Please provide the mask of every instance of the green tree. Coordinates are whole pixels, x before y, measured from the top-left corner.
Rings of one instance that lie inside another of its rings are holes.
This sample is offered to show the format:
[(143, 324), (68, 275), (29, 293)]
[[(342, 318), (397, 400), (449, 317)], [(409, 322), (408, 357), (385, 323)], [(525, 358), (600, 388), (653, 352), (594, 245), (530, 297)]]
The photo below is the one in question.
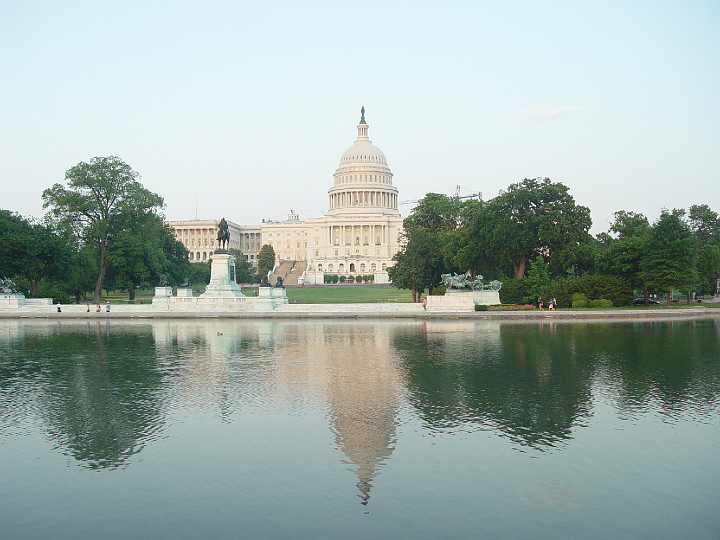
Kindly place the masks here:
[(97, 274), (93, 302), (99, 302), (106, 272), (113, 262), (113, 254), (118, 238), (130, 228), (130, 223), (139, 216), (158, 211), (163, 205), (163, 198), (143, 187), (139, 182), (139, 174), (116, 156), (92, 158), (89, 163), (81, 162), (67, 171), (65, 177), (67, 187), (57, 184), (43, 192), (43, 207), (50, 209), (49, 216), (56, 220), (59, 225), (75, 232), (84, 244), (94, 246), (97, 265)]
[(188, 251), (181, 242), (177, 241), (170, 229), (157, 214), (150, 212), (134, 216), (128, 220), (126, 229), (119, 234), (115, 242), (115, 247), (110, 255), (111, 263), (109, 276), (113, 278), (114, 284), (129, 291), (129, 300), (134, 300), (136, 289), (143, 283), (157, 283), (161, 275), (165, 276), (170, 285), (179, 285), (189, 273)]
[(483, 261), (487, 264), (491, 262), (490, 257), (499, 265), (512, 265), (514, 277), (519, 280), (524, 277), (527, 264), (536, 254), (542, 254), (552, 265), (555, 258), (562, 260), (564, 265), (572, 264), (572, 258), (562, 254), (577, 251), (577, 246), (589, 243), (591, 238), (588, 232), (592, 223), (589, 208), (576, 204), (567, 187), (560, 183), (553, 183), (547, 178), (525, 179), (519, 183), (511, 185), (508, 189), (483, 205), (477, 205), (469, 216), (466, 225), (472, 233), (466, 236), (465, 257), (470, 260)]
[(641, 263), (641, 275), (647, 282), (648, 286), (667, 291), (667, 305), (671, 303), (671, 293), (673, 288), (690, 288), (697, 282), (696, 257), (696, 247), (692, 231), (687, 223), (683, 220), (684, 210), (674, 210), (670, 212), (663, 208), (660, 218), (653, 224), (649, 235), (646, 254)]
[(619, 211), (614, 213), (614, 221), (611, 225), (609, 232), (600, 235), (603, 247), (597, 255), (597, 268), (600, 274), (615, 275), (623, 278), (629, 282), (633, 288), (643, 290), (646, 305), (649, 305), (649, 293), (647, 285), (647, 277), (642, 271), (642, 262), (646, 256), (651, 227), (646, 217), (642, 214), (624, 211)]
[(698, 249), (697, 271), (700, 285), (699, 292), (703, 294), (711, 294), (716, 291), (717, 279), (720, 275), (720, 216), (706, 205), (694, 205), (689, 208), (688, 220), (696, 241)]
[(257, 276), (254, 268), (251, 262), (247, 260), (246, 256), (239, 250), (232, 248), (228, 250), (232, 255), (236, 257), (235, 268), (236, 283), (255, 283), (257, 279)]
[(194, 262), (190, 263), (189, 278), (190, 283), (194, 285), (197, 284), (207, 285), (210, 281), (211, 275), (210, 265), (206, 262)]
[(432, 231), (421, 227), (417, 227), (409, 229), (405, 229), (401, 235), (401, 248), (393, 257), (394, 265), (388, 268), (388, 274), (394, 286), (400, 289), (411, 289), (413, 302), (419, 301), (419, 295), (424, 289), (438, 282), (439, 277), (435, 277), (440, 261), (442, 245), (439, 236)]
[(428, 193), (417, 205), (412, 212), (403, 222), (404, 229), (401, 238), (401, 249), (392, 257), (396, 264), (388, 269), (389, 277), (397, 288), (412, 290), (413, 302), (418, 301), (418, 295), (427, 287), (432, 287), (440, 282), (440, 277), (447, 267), (445, 260), (444, 248), (459, 226), (463, 204), (460, 200), (435, 193)]
[(541, 292), (544, 287), (548, 286), (551, 282), (550, 274), (548, 269), (548, 265), (540, 254), (531, 260), (529, 266), (527, 274), (524, 279), (528, 284), (527, 292), (528, 292), (531, 298), (536, 299), (541, 296)]
[[(472, 200), (464, 203), (460, 216), (458, 229), (448, 235), (447, 240), (443, 249), (449, 267), (458, 268), (464, 271), (469, 270), (474, 274), (479, 272), (488, 278), (488, 270), (497, 268), (500, 264), (500, 258), (497, 252), (487, 248), (489, 243), (488, 234), (490, 227), (491, 216), (484, 201)], [(491, 277), (502, 277), (499, 275)]]
[(70, 237), (57, 232), (51, 225), (32, 222), (19, 215), (6, 210), (0, 210), (0, 277), (25, 278), (28, 288), (27, 292), (31, 297), (36, 295), (42, 280), (60, 280), (67, 277), (71, 260), (76, 250), (75, 246)]
[(267, 275), (275, 266), (275, 253), (273, 248), (271, 245), (265, 244), (261, 248), (258, 254), (257, 263), (257, 269), (258, 281), (262, 282)]

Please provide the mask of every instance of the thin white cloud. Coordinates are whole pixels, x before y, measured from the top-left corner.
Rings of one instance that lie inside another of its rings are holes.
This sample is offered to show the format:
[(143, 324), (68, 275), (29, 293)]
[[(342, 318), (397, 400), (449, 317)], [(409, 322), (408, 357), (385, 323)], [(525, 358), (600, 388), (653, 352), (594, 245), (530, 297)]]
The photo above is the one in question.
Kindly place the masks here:
[(570, 106), (553, 108), (537, 106), (531, 106), (519, 112), (518, 117), (519, 120), (536, 120), (551, 119), (560, 117), (584, 108), (580, 106)]

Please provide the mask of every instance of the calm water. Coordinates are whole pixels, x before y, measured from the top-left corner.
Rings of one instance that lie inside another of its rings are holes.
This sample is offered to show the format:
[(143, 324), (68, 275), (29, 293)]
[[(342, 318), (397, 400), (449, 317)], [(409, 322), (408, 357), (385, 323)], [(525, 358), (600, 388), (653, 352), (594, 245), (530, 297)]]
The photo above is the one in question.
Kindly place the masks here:
[(0, 538), (104, 539), (151, 538), (364, 539), (578, 538), (717, 539), (720, 526), (720, 318), (694, 321), (572, 324), (516, 324), (487, 321), (471, 322), (310, 322), (162, 321), (158, 322), (0, 321)]

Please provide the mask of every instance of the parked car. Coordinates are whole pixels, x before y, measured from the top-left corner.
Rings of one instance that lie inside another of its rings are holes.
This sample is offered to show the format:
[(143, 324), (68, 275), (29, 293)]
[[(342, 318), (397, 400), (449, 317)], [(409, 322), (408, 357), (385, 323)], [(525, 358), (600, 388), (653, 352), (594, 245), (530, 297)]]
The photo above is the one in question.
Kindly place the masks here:
[[(634, 305), (644, 305), (645, 301), (644, 298), (637, 298), (631, 303)], [(649, 299), (649, 304), (660, 304), (660, 302), (656, 300), (652, 299)]]

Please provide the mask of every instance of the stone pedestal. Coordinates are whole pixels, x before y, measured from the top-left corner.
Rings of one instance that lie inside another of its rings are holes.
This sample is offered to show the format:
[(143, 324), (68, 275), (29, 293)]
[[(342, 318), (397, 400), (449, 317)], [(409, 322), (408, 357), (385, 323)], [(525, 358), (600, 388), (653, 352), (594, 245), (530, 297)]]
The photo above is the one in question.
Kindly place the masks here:
[(160, 286), (155, 288), (154, 296), (152, 300), (152, 304), (155, 309), (167, 309), (169, 301), (172, 296), (172, 287), (166, 286)]
[(448, 290), (444, 296), (428, 296), (428, 309), (436, 311), (473, 311), (475, 305), (500, 305), (499, 292), (490, 290), (476, 291)]
[(477, 305), (497, 305), (501, 303), (499, 297), (499, 291), (486, 290), (476, 291), (471, 291), (453, 290), (451, 289), (446, 291), (445, 296), (454, 298), (463, 297), (469, 297), (473, 299), (473, 303)]
[(177, 291), (176, 296), (185, 298), (188, 297), (192, 297), (193, 295), (193, 289), (188, 287), (181, 287), (177, 289)]
[(254, 299), (257, 310), (272, 310), (276, 305), (289, 304), (285, 288), (280, 287), (276, 288), (272, 287), (258, 287), (258, 296)]
[(155, 291), (154, 296), (156, 298), (166, 298), (172, 296), (172, 287), (166, 286), (158, 286), (160, 287), (155, 287)]
[(20, 293), (11, 293), (9, 294), (2, 294), (0, 297), (0, 308), (19, 308), (23, 306), (25, 302), (25, 296)]
[(244, 297), (240, 289), (235, 280), (235, 262), (236, 258), (230, 253), (214, 253), (211, 257), (211, 279), (204, 293), (199, 296), (199, 298), (225, 298)]

